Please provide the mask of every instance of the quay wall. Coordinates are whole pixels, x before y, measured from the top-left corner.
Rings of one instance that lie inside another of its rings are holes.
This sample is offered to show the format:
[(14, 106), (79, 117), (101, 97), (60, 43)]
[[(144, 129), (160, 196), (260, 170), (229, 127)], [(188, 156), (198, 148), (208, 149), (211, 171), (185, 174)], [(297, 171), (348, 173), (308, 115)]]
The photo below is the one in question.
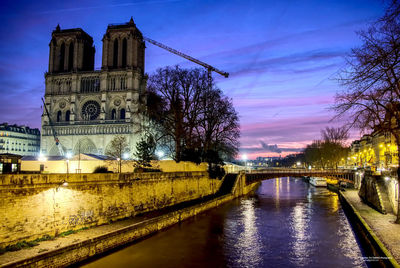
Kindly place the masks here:
[(231, 193), (196, 205), (175, 211), (153, 218), (131, 225), (109, 233), (103, 234), (95, 238), (83, 241), (48, 252), (43, 253), (31, 258), (11, 263), (2, 264), (1, 267), (63, 267), (84, 261), (90, 258), (131, 242), (145, 237), (189, 218), (230, 201), (240, 196), (246, 195), (258, 188), (261, 183), (257, 182), (249, 185), (245, 185), (245, 174), (240, 174), (237, 179)]
[(20, 174), (0, 175), (0, 216), (2, 220), (0, 226), (0, 248), (24, 240), (29, 241), (47, 235), (54, 236), (64, 232), (99, 225), (154, 210), (215, 193), (219, 188), (221, 181), (209, 178), (207, 172), (173, 172), (169, 173), (89, 174)]
[(346, 215), (350, 222), (367, 255), (372, 257), (376, 257), (376, 262), (374, 266), (379, 267), (399, 267), (399, 265), (390, 252), (384, 245), (374, 232), (366, 222), (357, 210), (351, 203), (343, 194), (340, 190), (339, 193), (339, 199), (342, 205), (343, 210), (345, 211)]

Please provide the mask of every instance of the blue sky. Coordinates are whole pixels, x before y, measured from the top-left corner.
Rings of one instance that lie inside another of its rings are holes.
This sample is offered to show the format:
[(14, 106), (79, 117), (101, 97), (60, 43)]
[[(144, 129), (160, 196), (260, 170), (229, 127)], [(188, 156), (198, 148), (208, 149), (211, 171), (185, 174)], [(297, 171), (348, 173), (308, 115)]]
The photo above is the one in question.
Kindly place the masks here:
[[(41, 104), (40, 98), (44, 95), (44, 75), (48, 66), (49, 43), (52, 31), (59, 22), (62, 29), (71, 28), (81, 28), (93, 37), (96, 49), (95, 67), (101, 67), (102, 37), (109, 23), (126, 23), (132, 16), (137, 26), (145, 35), (230, 73), (230, 77), (226, 79), (216, 74), (214, 76), (219, 87), (232, 99), (241, 119), (241, 151), (252, 157), (259, 155), (275, 155), (295, 151), (320, 136), (320, 130), (326, 126), (339, 125), (341, 122), (329, 122), (333, 115), (327, 108), (333, 103), (333, 97), (340, 88), (334, 79), (339, 69), (344, 67), (344, 58), (351, 48), (361, 45), (356, 32), (383, 14), (384, 4), (382, 0), (313, 1), (237, 1), (166, 0), (108, 1), (2, 1), (0, 16), (2, 26), (0, 30), (0, 122), (16, 123), (40, 128)], [(150, 74), (160, 67), (178, 64), (188, 68), (198, 67), (192, 63), (151, 45), (147, 43), (146, 56), (146, 72)]]

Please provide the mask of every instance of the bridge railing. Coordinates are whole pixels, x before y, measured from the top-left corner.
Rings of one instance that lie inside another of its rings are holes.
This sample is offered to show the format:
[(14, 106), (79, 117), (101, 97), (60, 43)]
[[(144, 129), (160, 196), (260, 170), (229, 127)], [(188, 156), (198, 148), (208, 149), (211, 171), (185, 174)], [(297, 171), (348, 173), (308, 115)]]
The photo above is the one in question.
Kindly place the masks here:
[(354, 173), (354, 170), (346, 169), (317, 169), (311, 169), (313, 170), (308, 169), (288, 168), (271, 168), (267, 169), (265, 169), (251, 170), (246, 172), (251, 174), (264, 173), (262, 174), (267, 173), (271, 174), (284, 173), (305, 174), (349, 174)]
[(250, 184), (256, 181), (260, 181), (266, 179), (270, 179), (280, 177), (288, 177), (293, 176), (297, 177), (304, 176), (324, 176), (337, 179), (341, 181), (349, 182), (350, 183), (354, 183), (354, 177), (355, 173), (354, 170), (313, 170), (305, 169), (283, 168), (268, 168), (270, 169), (254, 170), (250, 171), (246, 173), (246, 183)]

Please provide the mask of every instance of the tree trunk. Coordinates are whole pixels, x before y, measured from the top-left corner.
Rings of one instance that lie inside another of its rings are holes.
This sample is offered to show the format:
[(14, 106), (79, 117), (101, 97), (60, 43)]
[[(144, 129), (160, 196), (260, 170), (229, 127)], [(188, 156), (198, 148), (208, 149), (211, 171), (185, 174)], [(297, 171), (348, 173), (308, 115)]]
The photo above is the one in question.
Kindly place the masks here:
[(397, 152), (398, 158), (397, 177), (397, 192), (398, 202), (397, 212), (396, 223), (399, 224), (400, 224), (400, 144), (398, 143), (397, 142), (397, 146), (398, 150)]

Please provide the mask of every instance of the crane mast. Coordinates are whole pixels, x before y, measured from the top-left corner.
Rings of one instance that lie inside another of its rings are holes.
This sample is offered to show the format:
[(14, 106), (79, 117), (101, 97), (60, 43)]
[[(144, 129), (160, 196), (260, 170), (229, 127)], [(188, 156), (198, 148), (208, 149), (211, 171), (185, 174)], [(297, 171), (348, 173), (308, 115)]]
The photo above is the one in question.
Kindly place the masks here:
[(229, 73), (220, 70), (210, 65), (192, 57), (174, 49), (165, 45), (161, 43), (146, 37), (143, 37), (144, 40), (150, 43), (166, 50), (172, 53), (184, 58), (197, 64), (202, 66), (207, 69), (209, 82), (211, 83), (211, 72), (215, 72), (225, 77), (226, 78), (228, 78), (229, 74)]
[(44, 100), (42, 97), (42, 101), (47, 115), (49, 120), (49, 124), (51, 128), (55, 143), (59, 151), (61, 156), (64, 156), (64, 151), (61, 144), (60, 143), (58, 138), (57, 135), (56, 131), (53, 124), (46, 105)]

